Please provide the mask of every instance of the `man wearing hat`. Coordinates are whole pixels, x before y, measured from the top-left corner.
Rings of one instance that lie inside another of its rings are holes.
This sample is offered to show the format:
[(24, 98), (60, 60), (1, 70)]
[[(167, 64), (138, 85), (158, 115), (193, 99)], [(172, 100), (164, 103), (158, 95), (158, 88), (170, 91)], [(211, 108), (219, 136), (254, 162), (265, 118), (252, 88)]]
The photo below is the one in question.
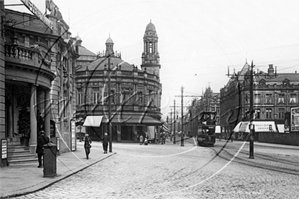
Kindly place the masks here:
[(49, 139), (46, 135), (45, 137), (45, 132), (42, 130), (41, 130), (37, 141), (37, 145), (36, 152), (38, 155), (38, 168), (42, 168), (42, 157), (44, 154), (44, 145), (48, 143), (49, 143)]

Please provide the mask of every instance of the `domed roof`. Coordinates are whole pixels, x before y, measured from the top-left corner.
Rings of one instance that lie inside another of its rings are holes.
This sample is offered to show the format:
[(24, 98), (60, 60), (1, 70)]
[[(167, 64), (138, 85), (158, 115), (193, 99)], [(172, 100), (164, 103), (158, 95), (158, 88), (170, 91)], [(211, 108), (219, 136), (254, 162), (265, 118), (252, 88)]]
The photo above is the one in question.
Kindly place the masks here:
[[(121, 70), (124, 71), (133, 71), (133, 65), (130, 64), (122, 60), (121, 58), (112, 56), (110, 59), (111, 69), (113, 69), (117, 66), (121, 66)], [(105, 57), (102, 57), (94, 61), (88, 65), (88, 70), (93, 71), (99, 71), (104, 70), (105, 66), (107, 65), (108, 61)], [(83, 67), (77, 70), (78, 71), (84, 71), (87, 69)]]
[(156, 29), (153, 23), (150, 21), (150, 22), (146, 27), (146, 33), (148, 31), (152, 31), (156, 32)]
[(106, 41), (106, 43), (112, 43), (113, 45), (113, 41), (110, 37), (109, 35), (109, 37)]

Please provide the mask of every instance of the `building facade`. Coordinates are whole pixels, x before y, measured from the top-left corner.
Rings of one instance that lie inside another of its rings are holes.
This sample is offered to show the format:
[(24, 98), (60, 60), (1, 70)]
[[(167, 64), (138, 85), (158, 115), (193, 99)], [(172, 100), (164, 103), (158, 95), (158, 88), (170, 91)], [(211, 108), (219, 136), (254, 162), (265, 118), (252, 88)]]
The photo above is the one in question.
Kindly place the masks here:
[[(158, 39), (155, 27), (151, 22), (147, 25), (144, 37), (144, 50), (142, 54), (142, 59), (141, 70), (136, 66), (123, 61), (120, 53), (114, 51), (114, 41), (109, 37), (106, 41), (106, 51), (95, 56), (89, 53), (89, 59), (96, 59), (87, 64), (86, 57), (79, 57), (76, 73), (76, 78), (78, 97), (77, 112), (77, 116), (79, 123), (83, 124), (87, 116), (104, 116), (97, 127), (86, 126), (86, 132), (94, 139), (101, 140), (104, 132), (108, 132), (109, 107), (111, 112), (112, 134), (112, 139), (116, 141), (135, 141), (140, 134), (144, 135), (147, 133), (151, 140), (155, 137), (161, 124), (160, 119), (161, 118), (160, 107), (162, 88), (159, 75), (160, 63), (159, 65)], [(109, 97), (111, 104), (109, 106)]]
[[(273, 129), (275, 131), (283, 133), (284, 131), (283, 127), (285, 122), (285, 115), (291, 111), (291, 108), (299, 106), (299, 75), (297, 72), (293, 73), (277, 73), (277, 68), (270, 64), (267, 72), (260, 71), (254, 72), (253, 79), (253, 99), (254, 121), (272, 121), (276, 122), (278, 129)], [(247, 62), (243, 67), (241, 71), (231, 77), (227, 85), (222, 88), (220, 92), (220, 121), (222, 132), (229, 134), (238, 122), (243, 121), (250, 121), (250, 116), (249, 112), (250, 108), (250, 66)], [(258, 135), (256, 135), (256, 139), (258, 139)]]
[[(198, 120), (197, 116), (203, 111), (209, 111), (216, 112), (216, 125), (219, 125), (220, 111), (220, 93), (213, 92), (209, 85), (202, 94), (200, 98), (201, 99), (194, 99), (191, 104), (188, 108), (188, 114), (184, 118), (184, 125), (183, 127), (185, 131), (189, 136), (189, 132), (197, 132), (198, 126), (197, 125)], [(197, 128), (197, 129), (193, 129), (193, 128)]]
[(33, 5), (25, 1), (24, 5), (33, 11), (34, 15), (1, 8), (2, 17), (0, 45), (0, 81), (1, 96), (0, 100), (1, 106), (0, 135), (1, 139), (7, 139), (8, 142), (18, 142), (34, 154), (36, 149), (38, 132), (43, 129), (47, 136), (51, 138), (54, 143), (60, 139), (59, 146), (60, 152), (70, 151), (72, 137), (70, 124), (75, 112), (75, 80), (74, 76), (75, 72), (75, 63), (78, 56), (76, 45), (76, 39), (71, 37), (68, 26), (64, 21), (58, 10), (54, 11), (48, 8), (50, 12), (47, 16), (38, 14), (39, 10)]

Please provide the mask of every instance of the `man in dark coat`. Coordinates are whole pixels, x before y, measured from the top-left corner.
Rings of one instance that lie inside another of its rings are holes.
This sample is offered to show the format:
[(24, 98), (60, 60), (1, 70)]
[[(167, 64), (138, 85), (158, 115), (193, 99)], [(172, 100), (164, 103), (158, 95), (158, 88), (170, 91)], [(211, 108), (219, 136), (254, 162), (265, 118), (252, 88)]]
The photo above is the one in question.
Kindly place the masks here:
[(40, 134), (37, 141), (37, 145), (36, 152), (38, 155), (38, 168), (42, 168), (42, 158), (44, 154), (44, 145), (49, 143), (49, 139), (46, 135), (45, 137), (45, 133), (42, 129), (42, 131), (40, 131)]
[(103, 147), (104, 153), (107, 153), (108, 143), (108, 135), (109, 134), (105, 133), (103, 139)]
[(89, 136), (90, 135), (86, 133), (85, 136), (85, 141), (84, 146), (87, 160), (88, 159), (89, 159), (90, 150), (92, 141), (91, 140)]

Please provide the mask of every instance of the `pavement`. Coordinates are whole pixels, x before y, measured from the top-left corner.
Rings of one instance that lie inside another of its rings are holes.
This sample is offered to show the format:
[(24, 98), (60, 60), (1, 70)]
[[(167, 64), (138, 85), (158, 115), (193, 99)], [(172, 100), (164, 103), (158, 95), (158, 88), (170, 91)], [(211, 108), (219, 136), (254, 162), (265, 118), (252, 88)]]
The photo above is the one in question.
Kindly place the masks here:
[(10, 165), (10, 166), (1, 168), (0, 177), (0, 198), (8, 198), (27, 194), (32, 193), (45, 188), (72, 175), (105, 159), (117, 153), (111, 153), (103, 154), (102, 143), (98, 142), (93, 142), (89, 159), (86, 159), (85, 153), (83, 145), (84, 142), (77, 142), (77, 147), (76, 151), (69, 152), (63, 153), (57, 156), (57, 172), (55, 177), (44, 177), (43, 168), (37, 168), (38, 162), (22, 164)]

